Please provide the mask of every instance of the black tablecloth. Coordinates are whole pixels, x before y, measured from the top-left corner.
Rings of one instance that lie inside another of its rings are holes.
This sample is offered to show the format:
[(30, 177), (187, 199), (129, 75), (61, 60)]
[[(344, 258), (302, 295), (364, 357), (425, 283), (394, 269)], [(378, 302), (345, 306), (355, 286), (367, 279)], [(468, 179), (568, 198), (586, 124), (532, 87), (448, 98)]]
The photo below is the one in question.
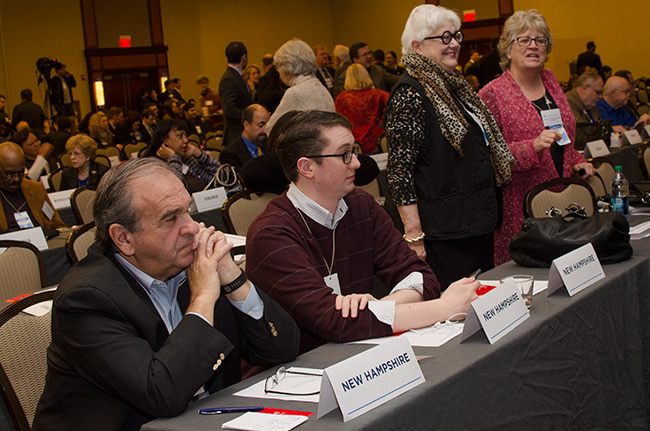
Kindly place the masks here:
[[(565, 290), (548, 297), (544, 291), (533, 298), (531, 317), (494, 345), (490, 345), (483, 333), (477, 333), (461, 345), (458, 337), (439, 348), (415, 348), (416, 355), (431, 355), (420, 363), (427, 382), (344, 425), (338, 409), (318, 421), (315, 414), (298, 429), (336, 430), (345, 429), (437, 429), (441, 430), (522, 429), (540, 430), (595, 429), (647, 429), (650, 383), (650, 262), (643, 256), (633, 256), (629, 261), (603, 267), (607, 277), (571, 298)], [(267, 371), (191, 405), (184, 414), (174, 418), (156, 420), (144, 426), (142, 430), (214, 430), (237, 415), (204, 416), (197, 413), (197, 408), (213, 406), (236, 406), (253, 405), (316, 412), (317, 404), (234, 397), (233, 393), (270, 375), (271, 371)], [(321, 368), (331, 365), (369, 348), (371, 346), (329, 344), (300, 356), (292, 365)], [(522, 268), (510, 262), (482, 275), (482, 279), (496, 279), (515, 273), (531, 274), (540, 279), (547, 279), (548, 269)]]

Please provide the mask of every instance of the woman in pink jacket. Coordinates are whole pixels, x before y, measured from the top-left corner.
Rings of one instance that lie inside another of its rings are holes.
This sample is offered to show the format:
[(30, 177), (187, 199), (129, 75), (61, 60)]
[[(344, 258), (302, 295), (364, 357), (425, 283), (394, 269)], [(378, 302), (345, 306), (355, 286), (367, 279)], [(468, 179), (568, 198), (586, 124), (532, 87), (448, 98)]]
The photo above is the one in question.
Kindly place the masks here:
[(573, 146), (576, 124), (567, 100), (553, 73), (543, 68), (553, 41), (544, 17), (533, 9), (528, 11), (518, 11), (506, 21), (498, 46), (501, 57), (501, 65), (505, 71), (501, 77), (487, 84), (478, 94), (491, 111), (516, 161), (512, 168), (512, 181), (503, 188), (503, 205), (504, 211), (502, 227), (495, 231), (495, 266), (510, 260), (508, 248), (510, 240), (520, 230), (523, 219), (523, 200), (526, 192), (539, 183), (558, 177), (569, 177), (576, 171), (585, 177), (593, 174), (593, 168)]

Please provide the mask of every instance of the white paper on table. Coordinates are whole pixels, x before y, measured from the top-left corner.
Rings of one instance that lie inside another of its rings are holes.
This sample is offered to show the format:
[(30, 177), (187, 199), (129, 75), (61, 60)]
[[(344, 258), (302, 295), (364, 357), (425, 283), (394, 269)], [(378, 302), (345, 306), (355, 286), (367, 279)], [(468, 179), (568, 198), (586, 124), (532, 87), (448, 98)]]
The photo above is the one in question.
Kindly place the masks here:
[(31, 306), (24, 309), (22, 311), (30, 315), (39, 317), (51, 312), (53, 300), (48, 301), (44, 301)]
[[(307, 393), (318, 392), (320, 389), (323, 369), (319, 369), (296, 367), (291, 367), (286, 371), (302, 372), (316, 374), (318, 376), (294, 374), (287, 374), (283, 380), (277, 385), (272, 390), (284, 392)], [(266, 378), (234, 394), (237, 396), (268, 399), (276, 399), (290, 401), (298, 401), (319, 403), (319, 394), (311, 395), (286, 395), (274, 393), (265, 393), (265, 386)]]
[[(462, 333), (464, 322), (450, 322), (448, 323), (437, 323), (431, 326), (423, 328), (409, 330), (405, 334), (411, 346), (416, 347), (439, 347)], [(378, 345), (383, 344), (396, 336), (389, 336), (387, 337), (375, 338), (352, 342), (349, 344), (373, 344)]]
[(650, 236), (650, 221), (647, 221), (635, 226), (631, 226), (629, 232), (631, 240), (635, 240), (644, 238)]
[[(546, 280), (534, 280), (533, 291), (533, 295), (535, 295), (546, 290), (548, 286), (548, 281)], [(492, 286), (496, 285), (498, 287), (500, 283), (500, 280), (479, 280), (482, 285), (484, 284), (487, 285)]]
[(273, 431), (287, 431), (292, 429), (307, 421), (309, 417), (298, 415), (279, 415), (254, 412), (248, 412), (237, 418), (222, 424), (222, 429), (228, 429), (248, 431), (249, 430), (254, 431), (258, 430)]

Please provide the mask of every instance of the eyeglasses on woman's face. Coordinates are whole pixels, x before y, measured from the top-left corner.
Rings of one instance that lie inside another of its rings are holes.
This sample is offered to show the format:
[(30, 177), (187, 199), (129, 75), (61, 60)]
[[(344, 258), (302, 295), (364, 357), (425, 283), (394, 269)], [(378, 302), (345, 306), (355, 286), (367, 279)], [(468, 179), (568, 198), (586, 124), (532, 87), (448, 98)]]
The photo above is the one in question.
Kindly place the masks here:
[(520, 36), (514, 39), (514, 43), (515, 42), (521, 47), (527, 47), (531, 45), (533, 40), (537, 46), (544, 47), (548, 46), (549, 40), (547, 37), (542, 37), (532, 38), (528, 36)]
[(454, 38), (460, 45), (464, 38), (464, 34), (459, 30), (453, 33), (449, 31), (445, 31), (442, 35), (425, 37), (423, 40), (441, 39), (442, 43), (448, 46)]

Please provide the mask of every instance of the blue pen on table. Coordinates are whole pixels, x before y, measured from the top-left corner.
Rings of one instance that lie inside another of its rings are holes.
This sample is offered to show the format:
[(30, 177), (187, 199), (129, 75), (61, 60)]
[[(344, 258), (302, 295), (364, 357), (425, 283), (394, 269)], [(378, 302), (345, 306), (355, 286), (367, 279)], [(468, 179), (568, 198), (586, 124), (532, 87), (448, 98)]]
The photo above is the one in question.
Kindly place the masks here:
[(257, 406), (246, 406), (242, 407), (226, 407), (206, 408), (198, 410), (199, 414), (210, 415), (230, 413), (253, 412), (257, 412), (262, 411), (265, 407)]

